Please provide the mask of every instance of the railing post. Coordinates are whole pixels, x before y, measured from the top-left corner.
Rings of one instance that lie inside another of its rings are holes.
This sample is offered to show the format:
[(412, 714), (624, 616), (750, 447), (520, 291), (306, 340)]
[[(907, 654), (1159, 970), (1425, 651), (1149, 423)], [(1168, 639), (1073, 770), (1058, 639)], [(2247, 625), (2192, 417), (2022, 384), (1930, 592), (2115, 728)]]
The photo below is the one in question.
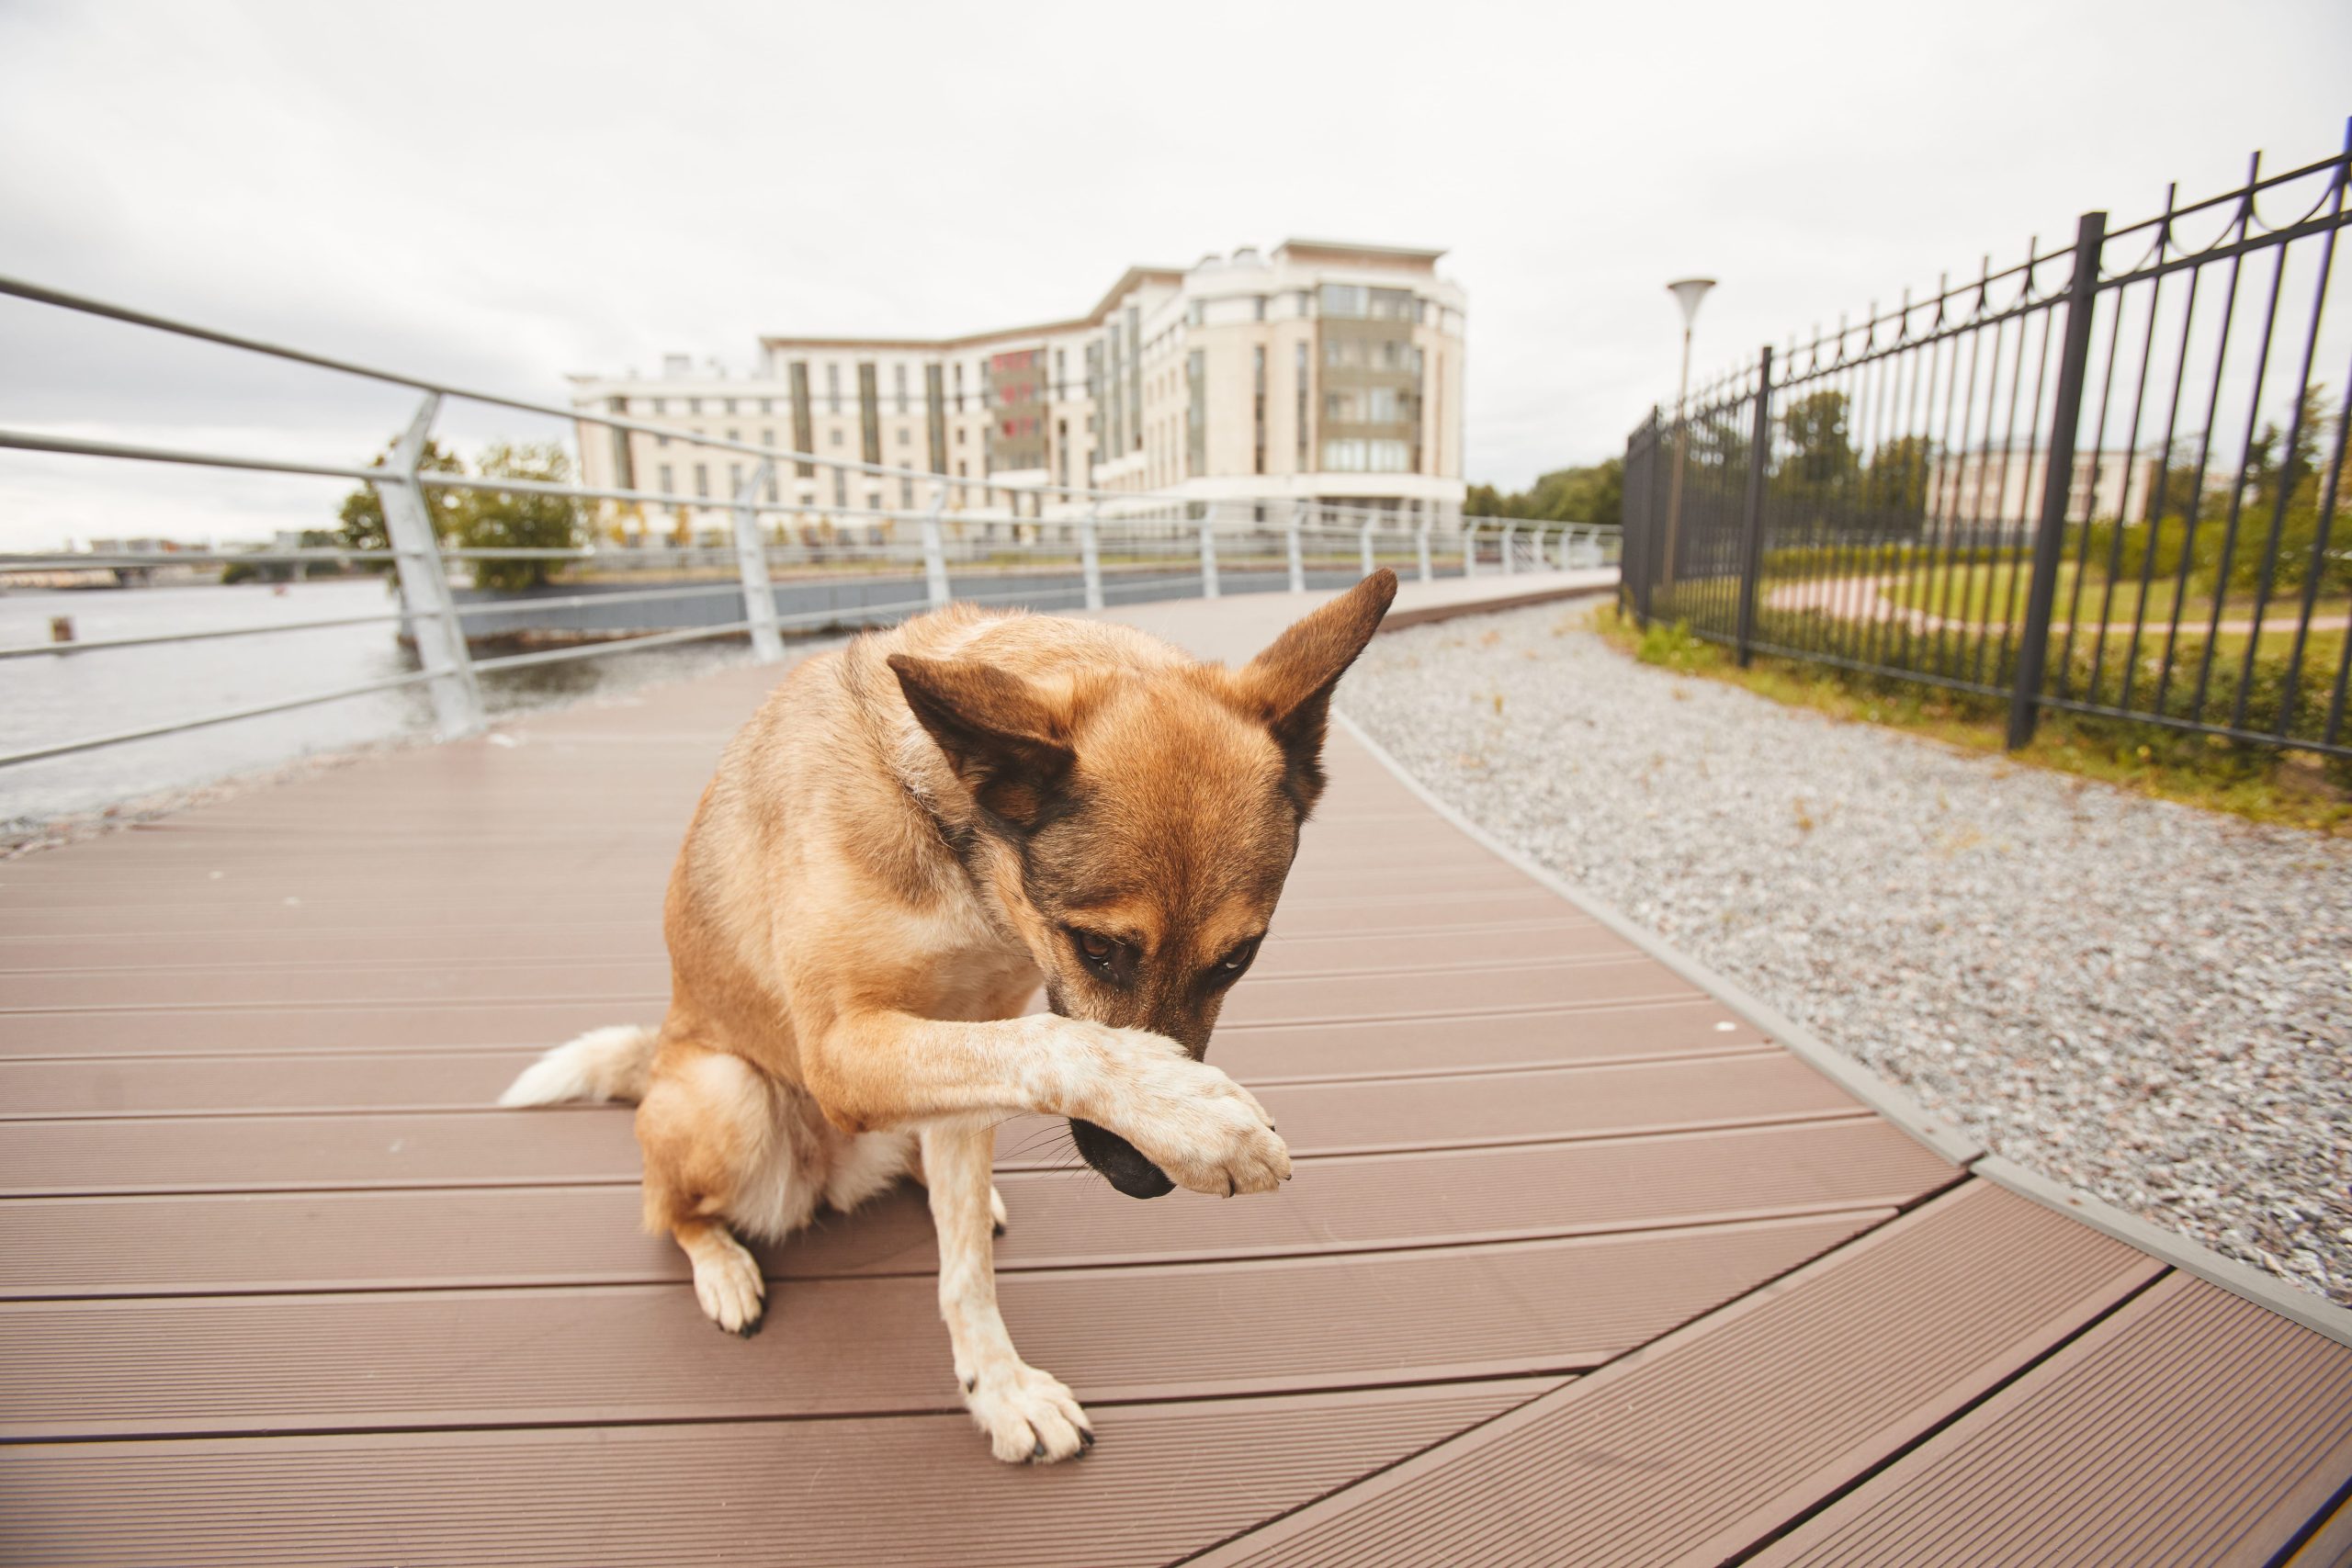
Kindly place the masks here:
[(1205, 599), (1214, 599), (1220, 596), (1215, 541), (1214, 506), (1204, 505), (1199, 531), (1202, 585), (1202, 596)]
[(1531, 559), (1534, 568), (1540, 570), (1548, 569), (1550, 565), (1546, 553), (1546, 530), (1539, 524), (1534, 530), (1534, 542), (1531, 553)]
[(1085, 609), (1100, 612), (1104, 606), (1103, 590), (1099, 550), (1099, 521), (1100, 501), (1091, 503), (1080, 525), (1080, 552)]
[(1301, 516), (1304, 509), (1300, 503), (1293, 502), (1285, 530), (1289, 591), (1295, 593), (1306, 592), (1306, 578), (1303, 556)]
[(1502, 533), (1501, 547), (1501, 570), (1503, 575), (1511, 575), (1515, 570), (1512, 558), (1516, 531), (1516, 523), (1506, 524)]
[(1476, 577), (1476, 529), (1475, 524), (1465, 518), (1463, 526), (1463, 576), (1466, 579)]
[(2074, 475), (2075, 446), (2107, 214), (2093, 210), (2079, 219), (2051, 431), (2041, 508), (2035, 537), (2032, 575), (2014, 677), (2007, 745), (2012, 750), (2030, 742), (2038, 724), (2038, 702), (2045, 672), (2048, 637), (2064, 545), (2064, 532)]
[(439, 733), (446, 739), (472, 734), (484, 728), (485, 716), (462, 623), (458, 616), (433, 525), (431, 502), (417, 478), (441, 399), (437, 392), (427, 393), (387, 460), (390, 480), (375, 485), (386, 520), (388, 543), (393, 553), (401, 599), (424, 669), (435, 678), (427, 682)]
[(1373, 536), (1377, 519), (1366, 519), (1360, 531), (1360, 564), (1362, 576), (1370, 577), (1375, 569)]
[(1416, 531), (1416, 543), (1419, 580), (1423, 582), (1434, 581), (1430, 541), (1430, 521), (1425, 514), (1418, 524)]
[(763, 539), (755, 508), (758, 494), (774, 470), (773, 461), (763, 460), (755, 468), (733, 498), (731, 517), (737, 561), (754, 658), (761, 663), (781, 662), (783, 652)]
[(1736, 662), (1744, 669), (1751, 662), (1761, 562), (1762, 516), (1771, 435), (1772, 351), (1769, 344), (1762, 348), (1741, 525), (1739, 578), (1736, 637)]
[(927, 601), (932, 610), (940, 608), (950, 603), (951, 592), (944, 558), (944, 537), (941, 517), (949, 497), (950, 487), (943, 482), (932, 505), (921, 522), (921, 536), (924, 560)]

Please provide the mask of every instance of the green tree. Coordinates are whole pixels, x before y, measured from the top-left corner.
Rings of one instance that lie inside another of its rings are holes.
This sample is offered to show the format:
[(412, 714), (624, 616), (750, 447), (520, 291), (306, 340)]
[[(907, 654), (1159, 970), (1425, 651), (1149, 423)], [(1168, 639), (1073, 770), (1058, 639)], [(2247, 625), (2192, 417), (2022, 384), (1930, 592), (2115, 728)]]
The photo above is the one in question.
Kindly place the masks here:
[(1792, 400), (1782, 418), (1789, 451), (1781, 463), (1779, 476), (1785, 484), (1815, 493), (1843, 481), (1855, 473), (1859, 465), (1848, 429), (1849, 401), (1846, 392), (1825, 389)]
[(1567, 468), (1542, 474), (1528, 491), (1505, 493), (1489, 484), (1470, 485), (1464, 504), (1468, 515), (1586, 524), (1615, 524), (1621, 520), (1623, 477), (1623, 458), (1612, 457), (1596, 465)]
[[(467, 549), (578, 548), (583, 531), (581, 507), (573, 497), (520, 491), (467, 491), (454, 508), (454, 538)], [(560, 484), (571, 481), (571, 462), (564, 449), (557, 444), (500, 443), (485, 448), (479, 462), (481, 476)], [(474, 559), (471, 571), (477, 586), (499, 592), (513, 592), (544, 585), (554, 563), (545, 559)]]
[[(362, 484), (345, 497), (339, 510), (336, 537), (329, 542), (356, 549), (385, 550), (390, 547), (379, 494), (373, 484)], [(427, 491), (436, 537), (446, 541), (453, 535), (460, 492), (438, 489)], [(449, 473), (463, 473), (462, 462), (436, 441), (429, 440), (419, 466), (423, 470)], [(388, 570), (391, 562), (379, 558), (364, 563), (368, 570)], [(390, 446), (370, 466), (381, 468), (389, 460)]]
[(1919, 523), (1924, 520), (1928, 482), (1934, 458), (1934, 443), (1924, 435), (1905, 435), (1883, 443), (1872, 454), (1862, 480), (1863, 505)]

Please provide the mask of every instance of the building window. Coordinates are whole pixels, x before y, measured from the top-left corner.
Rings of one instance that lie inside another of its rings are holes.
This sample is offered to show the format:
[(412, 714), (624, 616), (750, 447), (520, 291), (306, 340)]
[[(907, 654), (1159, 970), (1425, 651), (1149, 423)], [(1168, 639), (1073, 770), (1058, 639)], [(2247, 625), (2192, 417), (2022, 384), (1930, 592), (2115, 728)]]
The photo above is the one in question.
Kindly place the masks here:
[(836, 467), (832, 471), (833, 503), (835, 507), (847, 507), (846, 471)]
[(1069, 424), (1066, 419), (1057, 420), (1056, 428), (1057, 432), (1056, 453), (1057, 484), (1068, 488), (1069, 480)]
[(911, 479), (902, 477), (899, 485), (900, 504), (902, 508), (911, 509), (914, 505), (913, 482)]
[(697, 496), (707, 498), (709, 494), (709, 479), (707, 464), (698, 462), (695, 467), (695, 492)]
[(965, 411), (965, 366), (958, 362), (954, 367), (954, 405), (956, 412), (961, 412)]
[(673, 467), (665, 464), (660, 466), (658, 472), (660, 492), (666, 496), (674, 493)]
[(826, 378), (829, 404), (829, 412), (837, 415), (841, 412), (841, 388), (840, 366), (836, 361), (826, 365)]
[(723, 400), (721, 412), (725, 414), (731, 415), (737, 412), (736, 400), (730, 397)]
[(758, 412), (763, 415), (767, 415), (773, 413), (773, 400), (769, 398), (763, 398), (758, 400)]
[(1253, 474), (1266, 473), (1267, 423), (1266, 350), (1261, 344), (1252, 349), (1253, 393)]
[(1187, 326), (1196, 327), (1204, 325), (1205, 301), (1196, 299), (1188, 303), (1185, 319)]
[(878, 464), (881, 460), (878, 378), (877, 367), (872, 362), (860, 362), (857, 367), (859, 410), (861, 427), (861, 452), (865, 462)]
[(730, 497), (741, 495), (742, 488), (742, 470), (740, 463), (729, 463), (729, 493)]
[(1195, 349), (1188, 352), (1186, 363), (1188, 402), (1186, 417), (1186, 476), (1193, 477), (1206, 473), (1206, 395), (1204, 351)]
[(1303, 339), (1295, 346), (1295, 458), (1297, 471), (1304, 472), (1309, 469), (1309, 448), (1310, 347)]
[(1322, 316), (1328, 319), (1359, 319), (1366, 314), (1369, 290), (1362, 285), (1325, 283), (1320, 288), (1320, 310)]
[[(812, 411), (807, 361), (793, 361), (787, 366), (792, 413), (792, 435), (795, 451), (805, 453), (812, 451), (814, 445)], [(796, 465), (797, 478), (814, 478), (815, 468), (813, 463), (802, 462)]]
[(906, 365), (901, 363), (894, 366), (894, 380), (895, 412), (903, 415), (909, 412), (909, 389)]
[(726, 433), (726, 439), (730, 442), (740, 443), (741, 439), (741, 432), (737, 429), (729, 429)]
[(836, 425), (829, 429), (830, 445), (838, 447), (843, 445), (843, 432), (840, 426)]
[(666, 400), (662, 398), (656, 398), (651, 400), (651, 412), (656, 414), (666, 414)]
[(1055, 351), (1055, 386), (1052, 390), (1055, 399), (1066, 399), (1068, 395), (1067, 350), (1058, 346)]
[(763, 428), (761, 433), (760, 443), (763, 447), (772, 448), (775, 446), (775, 437), (773, 428)]
[(697, 398), (687, 398), (686, 402), (686, 412), (691, 415), (701, 413), (701, 400)]
[(936, 362), (925, 366), (926, 434), (930, 470), (943, 475), (946, 470), (945, 408), (943, 369)]

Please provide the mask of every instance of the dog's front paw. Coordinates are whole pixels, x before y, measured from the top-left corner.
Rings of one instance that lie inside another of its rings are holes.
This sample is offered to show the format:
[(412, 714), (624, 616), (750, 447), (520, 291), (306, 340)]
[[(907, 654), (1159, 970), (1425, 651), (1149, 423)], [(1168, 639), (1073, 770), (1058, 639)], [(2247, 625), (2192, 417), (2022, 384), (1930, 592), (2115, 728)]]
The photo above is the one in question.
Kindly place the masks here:
[(704, 1314), (728, 1332), (747, 1337), (756, 1331), (763, 1311), (764, 1281), (758, 1263), (741, 1244), (721, 1231), (705, 1241), (691, 1255), (694, 1290)]
[(1120, 1107), (1125, 1121), (1111, 1123), (1171, 1179), (1189, 1190), (1217, 1196), (1270, 1190), (1289, 1178), (1292, 1167), (1285, 1143), (1275, 1133), (1273, 1121), (1255, 1096), (1219, 1069), (1183, 1055), (1180, 1049), (1136, 1064), (1128, 1105)]
[(967, 1382), (965, 1404), (989, 1440), (994, 1456), (1006, 1462), (1052, 1463), (1081, 1453), (1095, 1441), (1089, 1421), (1071, 1391), (1053, 1376), (1016, 1361), (1008, 1371), (980, 1376)]

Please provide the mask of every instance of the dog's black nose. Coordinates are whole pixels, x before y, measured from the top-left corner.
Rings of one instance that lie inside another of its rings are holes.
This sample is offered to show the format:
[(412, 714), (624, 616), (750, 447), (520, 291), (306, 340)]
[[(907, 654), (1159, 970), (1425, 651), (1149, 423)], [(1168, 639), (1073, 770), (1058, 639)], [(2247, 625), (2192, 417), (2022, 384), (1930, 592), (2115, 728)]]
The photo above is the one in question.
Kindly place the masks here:
[(1075, 1118), (1069, 1121), (1074, 1142), (1082, 1157), (1118, 1191), (1136, 1199), (1154, 1199), (1173, 1190), (1174, 1182), (1162, 1171), (1125, 1139), (1091, 1122)]

